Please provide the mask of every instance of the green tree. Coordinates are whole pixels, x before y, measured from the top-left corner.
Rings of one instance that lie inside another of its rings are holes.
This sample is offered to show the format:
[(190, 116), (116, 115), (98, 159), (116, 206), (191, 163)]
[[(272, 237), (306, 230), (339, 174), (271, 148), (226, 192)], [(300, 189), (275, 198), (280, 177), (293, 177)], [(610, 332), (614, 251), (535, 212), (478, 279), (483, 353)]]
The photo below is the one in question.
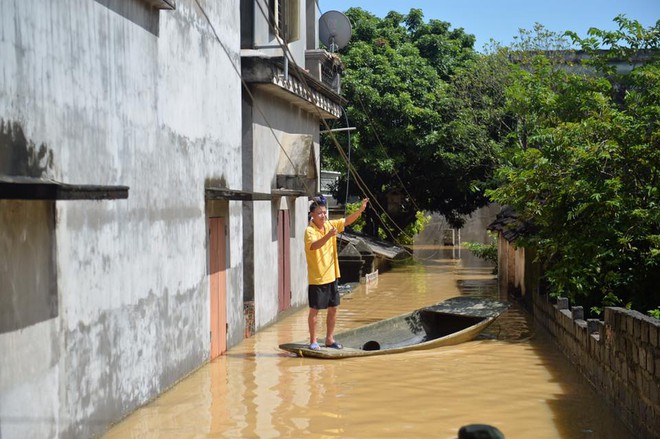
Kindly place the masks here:
[[(655, 26), (645, 29), (638, 21), (629, 19), (624, 15), (619, 15), (613, 19), (620, 29), (613, 31), (608, 31), (590, 27), (587, 38), (580, 38), (575, 32), (569, 31), (565, 35), (586, 52), (593, 56), (585, 62), (587, 64), (596, 67), (599, 71), (608, 75), (616, 75), (616, 63), (626, 62), (632, 67), (638, 66), (640, 62), (645, 65), (649, 60), (657, 61), (659, 56), (658, 49), (660, 45), (660, 20), (657, 20)], [(644, 61), (640, 56), (644, 55)]]
[[(580, 74), (557, 68), (543, 56), (535, 57), (527, 68), (518, 70), (514, 82), (507, 90), (507, 108), (516, 123), (510, 134), (516, 149), (509, 162), (499, 170), (502, 186), (487, 193), (494, 201), (512, 206), (526, 220), (534, 223), (537, 232), (523, 243), (535, 248), (542, 263), (552, 292), (568, 296), (576, 302), (596, 309), (604, 305), (624, 305), (643, 310), (652, 310), (660, 304), (660, 200), (660, 66), (656, 57), (659, 25), (645, 30), (637, 22), (618, 18), (619, 28), (616, 41), (603, 32), (591, 29), (588, 41), (574, 38), (590, 56), (592, 64), (609, 75)], [(641, 47), (643, 42), (655, 41), (643, 48), (651, 53), (646, 64), (636, 66), (631, 73), (621, 76), (605, 66), (612, 62), (611, 54), (599, 50), (610, 45), (615, 51), (619, 40), (625, 40), (630, 48)]]
[[(459, 106), (457, 96), (451, 85), (452, 78), (478, 58), (472, 47), (476, 39), (461, 29), (451, 29), (449, 23), (433, 20), (425, 24), (421, 10), (413, 8), (408, 15), (391, 12), (382, 20), (357, 7), (346, 11), (353, 24), (353, 34), (350, 44), (340, 52), (346, 69), (343, 79), (343, 92), (349, 103), (347, 110), (349, 123), (358, 128), (351, 136), (351, 163), (365, 186), (371, 190), (379, 205), (387, 209), (387, 194), (397, 191), (404, 192), (403, 201), (383, 218), (373, 212), (368, 212), (366, 231), (374, 235), (381, 229), (396, 230), (400, 236), (410, 224), (416, 223), (418, 211), (437, 211), (446, 216), (451, 223), (458, 226), (462, 223), (462, 217), (487, 202), (483, 192), (478, 190), (482, 181), (492, 177), (496, 153), (483, 132), (480, 139), (470, 136), (468, 124), (448, 126)], [(345, 166), (338, 157), (337, 146), (333, 141), (324, 139), (322, 155), (324, 167), (345, 171)], [(357, 184), (351, 184), (352, 194), (361, 195)], [(346, 195), (339, 191), (338, 198), (343, 201)], [(460, 140), (454, 137), (459, 133), (463, 134)], [(487, 143), (485, 148), (480, 144), (483, 139)]]

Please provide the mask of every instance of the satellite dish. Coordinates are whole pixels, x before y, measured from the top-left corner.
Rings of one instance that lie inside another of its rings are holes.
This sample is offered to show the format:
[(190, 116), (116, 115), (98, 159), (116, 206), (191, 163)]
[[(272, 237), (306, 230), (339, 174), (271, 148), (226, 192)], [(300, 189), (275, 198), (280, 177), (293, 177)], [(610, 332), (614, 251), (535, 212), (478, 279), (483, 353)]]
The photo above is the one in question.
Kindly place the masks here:
[(352, 33), (352, 28), (349, 20), (343, 13), (333, 10), (324, 13), (319, 20), (319, 38), (330, 50), (333, 54), (335, 51), (344, 47), (348, 44)]

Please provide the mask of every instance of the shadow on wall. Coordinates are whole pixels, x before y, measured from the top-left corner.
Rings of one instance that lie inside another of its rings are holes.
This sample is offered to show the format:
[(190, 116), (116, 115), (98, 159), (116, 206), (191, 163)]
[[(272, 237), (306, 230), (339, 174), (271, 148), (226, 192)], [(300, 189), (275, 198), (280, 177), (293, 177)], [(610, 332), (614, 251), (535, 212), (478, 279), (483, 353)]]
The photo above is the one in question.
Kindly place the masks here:
[(0, 119), (0, 175), (20, 176), (31, 177), (41, 177), (46, 176), (48, 170), (53, 168), (54, 159), (52, 151), (43, 143), (37, 147), (34, 142), (27, 139), (20, 123)]
[[(11, 332), (56, 317), (58, 312), (58, 299), (54, 256), (55, 236), (54, 232), (55, 212), (53, 201), (0, 200), (0, 273), (0, 333)], [(35, 177), (44, 177), (53, 166), (53, 152), (43, 143), (38, 146), (26, 137), (22, 127), (19, 123), (0, 120), (0, 174), (16, 176)]]
[(150, 6), (149, 2), (142, 0), (94, 0), (98, 3), (146, 30), (147, 31), (157, 37), (159, 36), (159, 9)]

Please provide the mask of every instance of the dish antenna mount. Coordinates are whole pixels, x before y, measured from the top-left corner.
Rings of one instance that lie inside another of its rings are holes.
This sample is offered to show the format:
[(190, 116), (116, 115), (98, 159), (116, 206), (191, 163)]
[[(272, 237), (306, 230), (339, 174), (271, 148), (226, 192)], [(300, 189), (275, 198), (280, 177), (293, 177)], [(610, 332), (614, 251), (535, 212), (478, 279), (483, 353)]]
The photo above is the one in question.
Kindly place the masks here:
[(338, 11), (332, 10), (324, 13), (319, 20), (319, 37), (322, 43), (328, 47), (331, 53), (346, 46), (350, 39), (352, 32), (351, 24), (348, 18), (342, 13)]

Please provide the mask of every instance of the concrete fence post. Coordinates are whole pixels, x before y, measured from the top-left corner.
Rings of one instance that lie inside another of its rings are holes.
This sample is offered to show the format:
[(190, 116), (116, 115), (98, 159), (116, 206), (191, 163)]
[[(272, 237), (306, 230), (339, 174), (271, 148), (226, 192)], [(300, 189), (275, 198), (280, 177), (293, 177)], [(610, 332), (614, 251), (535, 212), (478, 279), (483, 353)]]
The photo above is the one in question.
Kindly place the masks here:
[(584, 310), (582, 306), (574, 306), (571, 308), (572, 318), (574, 320), (584, 320)]
[(588, 333), (591, 334), (595, 333), (599, 333), (600, 324), (600, 320), (596, 319), (587, 319), (587, 323)]

